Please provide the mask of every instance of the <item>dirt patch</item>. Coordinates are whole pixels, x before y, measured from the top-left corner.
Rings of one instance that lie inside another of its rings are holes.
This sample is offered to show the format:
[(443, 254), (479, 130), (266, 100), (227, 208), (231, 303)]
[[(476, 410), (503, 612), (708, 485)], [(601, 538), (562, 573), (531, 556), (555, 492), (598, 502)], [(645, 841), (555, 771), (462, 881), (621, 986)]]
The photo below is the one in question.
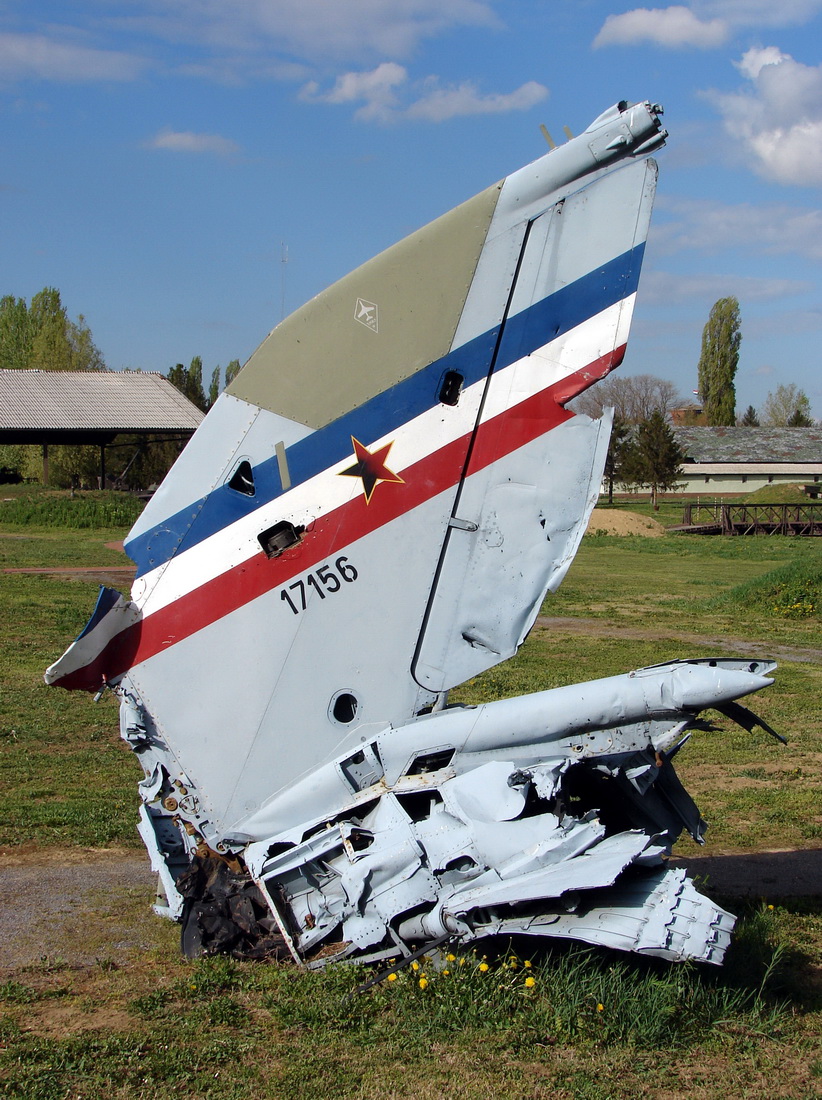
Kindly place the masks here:
[(136, 851), (70, 849), (44, 852), (5, 850), (0, 867), (0, 924), (4, 932), (0, 972), (56, 961), (73, 966), (87, 966), (103, 960), (119, 965), (153, 943), (153, 929), (159, 919), (150, 910), (157, 886), (146, 855)]
[(591, 516), (587, 530), (587, 534), (601, 534), (622, 536), (639, 535), (650, 537), (660, 537), (666, 533), (664, 526), (654, 519), (631, 512), (620, 511), (602, 508), (595, 508)]
[(748, 656), (763, 660), (771, 659), (818, 663), (822, 662), (822, 648), (782, 646), (735, 638), (726, 635), (716, 636), (689, 633), (679, 630), (650, 629), (619, 624), (611, 624), (604, 620), (591, 618), (548, 616), (543, 615), (536, 619), (535, 626), (558, 634), (579, 635), (600, 637), (627, 638), (651, 641), (665, 641), (670, 640), (702, 647), (715, 647), (719, 655)]

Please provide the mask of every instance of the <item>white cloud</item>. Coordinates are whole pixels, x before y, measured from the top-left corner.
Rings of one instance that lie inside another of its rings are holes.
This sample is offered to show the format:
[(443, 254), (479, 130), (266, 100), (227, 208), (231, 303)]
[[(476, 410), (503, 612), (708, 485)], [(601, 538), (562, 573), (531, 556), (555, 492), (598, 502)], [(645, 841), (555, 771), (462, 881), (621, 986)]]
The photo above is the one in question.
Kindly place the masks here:
[(506, 94), (497, 93), (481, 95), (473, 83), (466, 82), (457, 86), (441, 87), (435, 82), (429, 82), (429, 88), (423, 96), (407, 108), (406, 115), (410, 118), (436, 122), (469, 115), (507, 113), (513, 111), (526, 110), (545, 99), (549, 95), (547, 87), (534, 81), (527, 82), (514, 91)]
[(239, 147), (234, 141), (215, 134), (197, 133), (189, 131), (175, 131), (167, 128), (161, 131), (146, 143), (149, 148), (179, 152), (200, 154), (204, 153), (228, 156), (239, 152)]
[(668, 199), (662, 197), (657, 205), (660, 213), (673, 215), (668, 221), (654, 224), (654, 247), (664, 253), (692, 250), (713, 254), (726, 249), (738, 249), (768, 255), (794, 255), (815, 261), (822, 260), (822, 209), (803, 208), (787, 204), (727, 204), (711, 201)]
[(693, 0), (692, 6), (699, 15), (705, 17), (718, 17), (737, 27), (748, 26), (783, 26), (800, 25), (810, 20), (822, 9), (822, 0), (780, 0), (779, 4), (771, 0)]
[(742, 276), (735, 274), (715, 274), (681, 275), (660, 271), (652, 271), (643, 275), (641, 291), (642, 299), (644, 303), (670, 305), (671, 301), (681, 302), (687, 299), (713, 301), (725, 296), (735, 296), (743, 302), (776, 300), (807, 292), (810, 287), (808, 283), (796, 280)]
[(310, 102), (323, 102), (333, 104), (363, 104), (355, 111), (355, 117), (361, 120), (387, 122), (395, 115), (399, 107), (399, 101), (395, 89), (407, 83), (409, 75), (404, 67), (393, 62), (386, 62), (369, 72), (349, 72), (338, 77), (333, 88), (329, 92), (323, 93), (316, 82), (310, 82), (301, 90), (301, 98)]
[(822, 184), (822, 66), (806, 66), (773, 47), (749, 50), (735, 66), (752, 85), (736, 93), (714, 96), (729, 135), (740, 144), (753, 168), (764, 177), (783, 184), (817, 186)]
[(776, 64), (789, 59), (789, 55), (785, 55), (777, 47), (767, 47), (763, 48), (750, 48), (739, 62), (734, 63), (735, 67), (747, 78), (755, 81), (762, 69), (767, 65)]
[(658, 9), (638, 8), (625, 13), (608, 16), (593, 43), (594, 47), (635, 44), (648, 42), (669, 48), (695, 47), (701, 49), (719, 48), (726, 40), (729, 32), (728, 24), (722, 19), (700, 20), (688, 7), (676, 5), (666, 8)]
[(651, 43), (668, 48), (687, 48), (712, 49), (723, 45), (735, 29), (755, 27), (781, 27), (805, 24), (822, 11), (822, 0), (782, 0), (778, 3), (768, 0), (692, 0), (688, 5), (680, 4), (662, 8), (637, 8), (623, 13), (608, 15), (593, 43), (594, 47)]
[(420, 84), (421, 94), (417, 94), (418, 86), (410, 82), (407, 70), (396, 62), (385, 62), (372, 71), (346, 73), (338, 77), (331, 91), (322, 92), (317, 82), (310, 82), (301, 90), (301, 97), (306, 101), (336, 104), (361, 104), (355, 112), (356, 119), (389, 123), (403, 118), (438, 122), (469, 115), (499, 113), (528, 109), (545, 98), (549, 92), (543, 85), (530, 81), (511, 93), (481, 94), (473, 83), (442, 87), (437, 77), (430, 77)]
[(409, 56), (421, 41), (458, 27), (500, 27), (491, 0), (347, 0), (343, 3), (332, 3), (327, 0), (142, 0), (143, 14), (129, 16), (123, 24), (175, 42), (188, 41), (203, 42), (221, 49), (255, 51), (275, 49), (289, 51), (301, 58), (360, 58), (377, 54), (391, 59)]
[(39, 34), (23, 34), (1, 33), (0, 38), (0, 80), (38, 79), (59, 82), (131, 81), (140, 73), (147, 63), (142, 58), (122, 52), (97, 49)]

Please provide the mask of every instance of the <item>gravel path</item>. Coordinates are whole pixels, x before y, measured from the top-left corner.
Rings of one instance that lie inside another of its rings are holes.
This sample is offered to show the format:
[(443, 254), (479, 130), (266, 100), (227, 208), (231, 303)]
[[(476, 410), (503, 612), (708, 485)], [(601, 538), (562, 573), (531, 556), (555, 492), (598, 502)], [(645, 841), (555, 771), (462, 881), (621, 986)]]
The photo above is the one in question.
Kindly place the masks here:
[[(3, 950), (0, 962), (0, 976), (47, 963), (83, 967), (100, 963), (124, 965), (137, 953), (156, 944), (163, 924), (151, 911), (156, 883), (146, 856), (134, 851), (78, 850), (22, 853), (11, 848), (0, 852), (0, 925), (3, 931)], [(707, 894), (720, 901), (747, 898), (774, 900), (787, 896), (822, 897), (822, 848), (799, 851), (766, 851), (757, 853), (697, 855), (672, 860), (672, 866), (686, 866)]]
[(151, 944), (158, 920), (151, 910), (156, 884), (146, 855), (138, 851), (78, 850), (23, 853), (14, 849), (0, 850), (0, 926), (3, 936), (0, 972), (41, 964), (45, 960), (77, 966), (91, 965), (100, 960), (124, 963), (130, 955)]

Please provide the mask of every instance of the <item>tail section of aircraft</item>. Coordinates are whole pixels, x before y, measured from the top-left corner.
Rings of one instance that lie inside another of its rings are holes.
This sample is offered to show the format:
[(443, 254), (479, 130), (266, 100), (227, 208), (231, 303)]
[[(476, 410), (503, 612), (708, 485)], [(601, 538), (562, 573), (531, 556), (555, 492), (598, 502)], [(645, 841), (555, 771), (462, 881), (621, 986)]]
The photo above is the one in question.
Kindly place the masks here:
[[(657, 693), (698, 667), (695, 701), (664, 710), (647, 697), (629, 713), (618, 701), (632, 681), (595, 690), (578, 684), (563, 725), (547, 735), (555, 699), (536, 697), (473, 709), (447, 707), (447, 690), (514, 654), (574, 556), (598, 492), (611, 424), (572, 414), (567, 402), (620, 364), (625, 351), (657, 178), (651, 152), (665, 141), (659, 109), (647, 103), (612, 107), (578, 137), (493, 186), (346, 276), (275, 328), (217, 402), (131, 532), (125, 547), (138, 567), (130, 600), (105, 595), (85, 632), (45, 676), (50, 683), (89, 691), (112, 685), (122, 699), (121, 731), (143, 763), (141, 832), (167, 890), (169, 914), (185, 922), (188, 950), (213, 949), (205, 928), (221, 927), (256, 952), (275, 929), (300, 962), (319, 952), (377, 959), (444, 935), (466, 940), (506, 929), (615, 943), (646, 902), (657, 930), (630, 949), (720, 961), (731, 920), (680, 881), (668, 905), (662, 859), (683, 826), (700, 838), (699, 816), (668, 763), (686, 727), (724, 680), (740, 695), (767, 682), (754, 668), (737, 677), (691, 664), (654, 673)], [(247, 892), (260, 926), (256, 932), (231, 931), (224, 883)], [(669, 949), (665, 937), (686, 911), (699, 912), (695, 942)], [(612, 775), (624, 804), (597, 816), (604, 772)], [(579, 787), (584, 811), (575, 818), (559, 809)], [(571, 732), (589, 712), (602, 715), (586, 734)], [(585, 904), (572, 912), (563, 897), (582, 890)]]

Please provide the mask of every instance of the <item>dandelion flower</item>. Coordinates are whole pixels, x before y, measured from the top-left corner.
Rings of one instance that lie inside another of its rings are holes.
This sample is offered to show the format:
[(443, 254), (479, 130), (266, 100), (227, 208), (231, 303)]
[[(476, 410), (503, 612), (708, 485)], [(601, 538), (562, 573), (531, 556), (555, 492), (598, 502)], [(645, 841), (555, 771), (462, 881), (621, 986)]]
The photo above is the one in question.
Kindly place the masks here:
[(518, 969), (518, 963), (516, 959), (511, 959), (509, 963), (510, 968), (514, 970)]
[(459, 960), (459, 964), (461, 967), (466, 965), (466, 959), (464, 958), (460, 958)]
[(596, 1007), (596, 1011), (600, 1013), (604, 1011), (604, 1006), (602, 1003), (598, 1003)]
[(530, 960), (526, 959), (523, 964), (525, 968), (531, 969), (532, 965), (532, 964)]
[(390, 982), (393, 982), (397, 980), (397, 975), (396, 973), (392, 973), (388, 975), (388, 979), (386, 979)]
[(526, 988), (533, 988), (536, 984), (536, 980), (533, 976), (529, 976), (525, 978), (524, 984)]
[(484, 973), (490, 969), (488, 964), (486, 962), (482, 962), (479, 966), (479, 972)]
[(772, 911), (774, 908), (775, 907), (771, 904), (770, 904), (767, 906), (768, 910)]
[(446, 960), (450, 963), (452, 963), (456, 961), (456, 957), (453, 953), (448, 953), (446, 956)]
[(444, 976), (448, 976), (450, 975), (450, 971), (447, 969), (446, 969), (442, 971), (442, 975)]
[(411, 967), (415, 972), (419, 970), (420, 969), (419, 962), (415, 961), (411, 963)]
[(423, 975), (419, 980), (419, 986), (421, 990), (425, 990), (429, 984), (427, 978)]

